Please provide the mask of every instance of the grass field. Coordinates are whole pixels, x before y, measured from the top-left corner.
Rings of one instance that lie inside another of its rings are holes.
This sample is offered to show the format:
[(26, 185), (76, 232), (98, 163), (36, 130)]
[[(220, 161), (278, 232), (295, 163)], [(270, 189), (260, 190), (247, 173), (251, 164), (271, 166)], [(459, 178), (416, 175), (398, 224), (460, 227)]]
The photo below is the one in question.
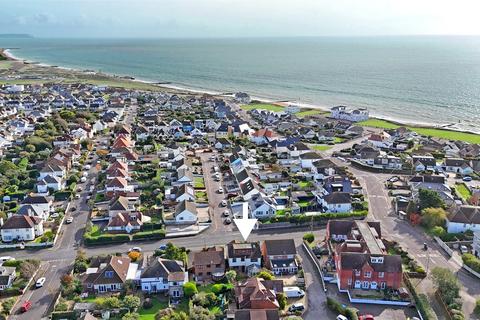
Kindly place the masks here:
[(253, 104), (243, 105), (241, 107), (242, 109), (247, 111), (256, 109), (263, 110), (268, 110), (276, 112), (280, 112), (284, 110), (284, 108), (285, 107), (276, 105), (263, 103), (251, 103)]
[(330, 149), (332, 147), (328, 145), (314, 145), (310, 147), (313, 148), (311, 149), (318, 151), (325, 151)]
[(325, 112), (321, 110), (312, 109), (310, 110), (301, 111), (295, 114), (297, 117), (301, 118), (314, 115), (322, 114), (326, 113)]
[[(408, 126), (409, 129), (416, 132), (421, 135), (440, 138), (451, 140), (463, 141), (471, 143), (480, 143), (480, 135), (475, 134), (441, 129), (429, 128), (416, 127)], [(401, 126), (398, 125), (388, 121), (377, 119), (369, 119), (369, 120), (357, 123), (360, 125), (367, 127), (371, 127), (387, 129), (395, 129)]]
[(4, 69), (8, 69), (12, 66), (13, 62), (9, 61), (0, 61), (0, 70)]

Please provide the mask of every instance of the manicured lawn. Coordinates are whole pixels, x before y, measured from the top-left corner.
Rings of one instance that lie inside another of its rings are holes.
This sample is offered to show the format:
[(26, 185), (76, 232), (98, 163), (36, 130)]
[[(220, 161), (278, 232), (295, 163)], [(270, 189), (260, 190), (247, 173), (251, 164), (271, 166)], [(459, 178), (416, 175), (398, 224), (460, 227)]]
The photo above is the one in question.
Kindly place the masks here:
[(142, 320), (154, 320), (155, 318), (155, 314), (160, 310), (168, 308), (168, 302), (164, 301), (161, 301), (157, 298), (152, 296), (151, 301), (153, 302), (153, 306), (152, 307), (148, 309), (144, 309), (143, 307), (138, 310), (139, 315), (140, 315), (139, 319)]
[(459, 195), (463, 200), (467, 201), (472, 195), (470, 191), (464, 183), (460, 183), (455, 185), (455, 188)]
[[(480, 135), (469, 133), (460, 132), (448, 130), (431, 128), (414, 127), (408, 126), (409, 129), (416, 132), (421, 135), (440, 138), (451, 140), (463, 141), (476, 144), (480, 143)], [(398, 125), (388, 121), (377, 119), (369, 119), (369, 120), (358, 123), (359, 125), (369, 127), (373, 127), (387, 129), (395, 129), (401, 126)]]
[(295, 114), (297, 117), (301, 118), (309, 116), (321, 114), (325, 113), (324, 111), (316, 109), (311, 109), (309, 110), (301, 111)]
[(194, 177), (194, 188), (198, 189), (202, 189), (206, 187), (205, 186), (204, 179), (201, 177)]
[(328, 145), (314, 145), (310, 147), (313, 148), (311, 149), (318, 151), (325, 151), (330, 149), (332, 147)]
[(243, 105), (241, 107), (242, 109), (247, 111), (257, 109), (264, 110), (268, 110), (276, 112), (280, 112), (284, 110), (284, 107), (282, 106), (275, 105), (271, 104), (257, 103), (251, 103), (253, 104)]

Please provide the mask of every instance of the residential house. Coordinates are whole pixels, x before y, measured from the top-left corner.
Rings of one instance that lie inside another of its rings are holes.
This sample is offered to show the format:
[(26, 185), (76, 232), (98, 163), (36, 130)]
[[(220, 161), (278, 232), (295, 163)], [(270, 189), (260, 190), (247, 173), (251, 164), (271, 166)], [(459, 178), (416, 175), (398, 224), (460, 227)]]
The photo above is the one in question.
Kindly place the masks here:
[(138, 269), (138, 264), (131, 263), (130, 257), (112, 256), (105, 259), (100, 258), (93, 261), (87, 270), (84, 276), (83, 283), (86, 290), (91, 293), (100, 294), (110, 292), (118, 292), (123, 290), (125, 282), (128, 280), (134, 280)]
[(347, 120), (353, 122), (358, 122), (368, 120), (369, 116), (369, 114), (368, 110), (364, 108), (360, 108), (351, 110), (348, 110), (347, 107), (343, 106), (337, 106), (332, 108), (331, 109), (331, 113), (330, 117), (335, 119), (342, 120)]
[(20, 211), (23, 206), (28, 205), (32, 208), (36, 216), (37, 216), (45, 221), (48, 219), (49, 215), (52, 210), (53, 198), (48, 196), (40, 195), (29, 195), (22, 201)]
[(244, 309), (253, 310), (257, 309), (266, 310), (278, 310), (279, 304), (276, 297), (278, 293), (284, 293), (282, 292), (277, 292), (276, 289), (283, 288), (283, 281), (281, 286), (277, 279), (277, 281), (266, 281), (260, 278), (252, 277), (243, 282), (239, 282), (235, 287), (235, 295), (238, 309)]
[(296, 257), (297, 253), (295, 243), (293, 239), (283, 239), (279, 240), (265, 240), (262, 245), (262, 254), (265, 265), (267, 268), (277, 275), (288, 274), (296, 274), (299, 268)]
[(169, 296), (174, 299), (183, 297), (183, 286), (188, 280), (188, 272), (185, 271), (182, 262), (173, 260), (169, 260), (157, 257), (150, 257), (147, 267), (141, 271), (140, 280), (140, 285), (142, 292), (149, 294), (156, 293), (168, 293)]
[(382, 240), (380, 222), (329, 220), (327, 227), (327, 238), (334, 250), (334, 260), (338, 279), (337, 283), (338, 287), (341, 292), (346, 292), (353, 289), (374, 290), (390, 288), (397, 289), (401, 286), (403, 277), (402, 264), (402, 258), (398, 255), (389, 255)]
[(133, 232), (140, 231), (144, 223), (150, 222), (151, 218), (142, 214), (141, 212), (121, 212), (110, 218), (106, 228), (108, 232), (122, 233), (123, 232), (129, 233), (129, 234)]
[(457, 233), (464, 232), (468, 230), (474, 231), (480, 231), (480, 206), (463, 205), (453, 207), (447, 217), (446, 227), (448, 233)]
[(347, 213), (352, 211), (352, 202), (350, 193), (346, 192), (333, 192), (325, 196), (324, 196), (322, 204), (325, 212), (336, 213)]
[(249, 276), (253, 276), (261, 270), (261, 262), (262, 256), (260, 246), (258, 242), (246, 243), (241, 243), (235, 240), (227, 244), (227, 252), (228, 264), (229, 268), (234, 269), (238, 271), (246, 274)]
[(41, 180), (36, 184), (38, 194), (39, 193), (48, 193), (50, 189), (54, 191), (59, 191), (64, 189), (65, 187), (65, 181), (61, 178), (57, 176), (53, 175), (47, 175)]
[(444, 171), (463, 175), (469, 175), (473, 173), (473, 170), (471, 166), (469, 161), (461, 158), (445, 158), (442, 167)]
[(412, 166), (416, 172), (431, 171), (435, 171), (437, 167), (436, 161), (434, 157), (430, 155), (423, 155), (425, 156), (419, 155), (413, 155), (412, 158)]
[(190, 262), (191, 260), (191, 270), (193, 270), (194, 278), (197, 282), (208, 282), (212, 280), (219, 280), (223, 278), (225, 274), (225, 256), (223, 247), (211, 247), (198, 252), (192, 252)]
[(10, 267), (0, 266), (0, 292), (5, 290), (6, 289), (11, 288), (16, 277), (16, 267)]
[(0, 228), (1, 237), (3, 242), (20, 241), (30, 241), (35, 240), (36, 237), (42, 236), (44, 232), (43, 227), (43, 221), (41, 218), (25, 215), (13, 215), (6, 220), (6, 221)]
[(198, 217), (197, 209), (196, 206), (195, 202), (193, 202), (184, 200), (180, 202), (176, 206), (175, 210), (174, 215), (175, 222), (179, 224), (193, 224), (197, 223)]

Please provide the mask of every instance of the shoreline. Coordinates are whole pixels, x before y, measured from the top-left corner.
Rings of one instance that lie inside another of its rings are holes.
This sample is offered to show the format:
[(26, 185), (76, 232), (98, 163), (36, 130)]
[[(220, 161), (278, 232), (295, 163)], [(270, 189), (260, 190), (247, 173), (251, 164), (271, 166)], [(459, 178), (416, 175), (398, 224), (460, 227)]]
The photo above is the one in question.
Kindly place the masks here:
[[(177, 91), (180, 93), (205, 94), (216, 96), (231, 97), (234, 95), (213, 90), (203, 89), (199, 89), (188, 87), (183, 87), (172, 83), (155, 81), (136, 78), (130, 75), (118, 75), (92, 70), (82, 70), (78, 68), (59, 66), (55, 66), (44, 63), (27, 60), (14, 55), (8, 48), (0, 48), (0, 55), (6, 58), (7, 61), (13, 61), (25, 64), (33, 64), (42, 68), (47, 68), (58, 69), (77, 72), (87, 76), (92, 74), (104, 76), (108, 78), (130, 82), (140, 83), (152, 85), (156, 87)], [(480, 132), (476, 132), (470, 130), (450, 127), (456, 123), (435, 124), (423, 122), (414, 122), (403, 119), (394, 118), (387, 116), (374, 115), (369, 118), (386, 121), (395, 125), (419, 128), (433, 129), (474, 134), (480, 134)], [(329, 112), (331, 107), (295, 101), (291, 101), (253, 96), (251, 96), (251, 99), (262, 103), (273, 104), (286, 107), (290, 104), (296, 105), (303, 109), (310, 109)]]

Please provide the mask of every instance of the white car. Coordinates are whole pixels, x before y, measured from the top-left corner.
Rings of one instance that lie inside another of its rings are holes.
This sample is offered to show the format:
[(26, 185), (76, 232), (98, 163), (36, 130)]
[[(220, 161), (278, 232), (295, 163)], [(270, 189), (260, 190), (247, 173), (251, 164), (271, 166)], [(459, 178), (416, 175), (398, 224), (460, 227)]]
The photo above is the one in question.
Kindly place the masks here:
[(129, 251), (130, 252), (134, 251), (137, 252), (142, 252), (142, 249), (139, 247), (132, 247), (134, 248), (130, 248)]
[(469, 250), (468, 250), (467, 246), (463, 245), (461, 245), (460, 248), (460, 250), (462, 254), (468, 253)]
[(224, 193), (224, 189), (221, 187), (218, 189), (218, 193)]
[(65, 224), (69, 224), (73, 222), (73, 217), (68, 217), (65, 222), (67, 223)]
[(7, 261), (14, 260), (15, 260), (15, 258), (10, 256), (3, 256), (1, 257), (0, 258), (0, 263), (3, 263)]
[(35, 285), (37, 289), (38, 288), (43, 287), (44, 283), (45, 283), (46, 279), (45, 277), (42, 277), (37, 280)]
[(342, 315), (338, 315), (336, 318), (336, 320), (348, 320), (348, 318), (347, 317)]
[(221, 206), (224, 207), (226, 207), (228, 203), (227, 202), (226, 200), (222, 200), (221, 202)]
[(91, 165), (85, 165), (85, 170), (90, 170), (91, 169)]
[(229, 217), (229, 211), (227, 210), (223, 212), (223, 216), (225, 217)]

